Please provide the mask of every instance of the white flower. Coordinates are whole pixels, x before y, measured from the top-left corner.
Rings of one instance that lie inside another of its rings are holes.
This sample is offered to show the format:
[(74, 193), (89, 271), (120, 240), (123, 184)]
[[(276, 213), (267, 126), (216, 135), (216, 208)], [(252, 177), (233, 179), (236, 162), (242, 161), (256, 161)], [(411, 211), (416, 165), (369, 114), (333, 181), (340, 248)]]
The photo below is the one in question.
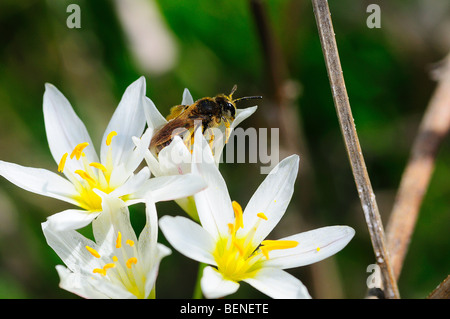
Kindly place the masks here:
[[(101, 145), (99, 159), (84, 124), (75, 113), (69, 102), (59, 90), (47, 83), (44, 95), (43, 108), (46, 132), (50, 150), (54, 159), (58, 164), (58, 171), (63, 173), (66, 178), (47, 170), (20, 166), (16, 164), (0, 161), (0, 175), (23, 189), (42, 195), (59, 199), (80, 207), (82, 209), (69, 209), (49, 217), (50, 223), (59, 230), (80, 228), (88, 224), (102, 212), (101, 198), (94, 190), (99, 190), (122, 199), (129, 205), (138, 202), (142, 202), (149, 192), (155, 201), (168, 200), (191, 195), (205, 186), (201, 181), (193, 176), (155, 178), (149, 179), (150, 173), (147, 167), (134, 174), (142, 161), (150, 143), (153, 130), (150, 128), (143, 134), (146, 123), (143, 106), (145, 97), (145, 79), (141, 77), (127, 88), (104, 133)], [(181, 190), (173, 193), (172, 189)]]
[(315, 263), (336, 253), (346, 246), (354, 235), (354, 230), (346, 226), (337, 226), (325, 227), (276, 240), (265, 240), (266, 236), (272, 231), (284, 214), (293, 194), (295, 180), (297, 176), (299, 157), (295, 155), (289, 157), (280, 162), (265, 179), (254, 194), (243, 212), (239, 204), (230, 200), (226, 184), (213, 161), (211, 153), (203, 138), (203, 152), (200, 144), (195, 143), (193, 156), (198, 164), (194, 166), (195, 173), (200, 174), (208, 185), (206, 189), (194, 195), (200, 220), (201, 226), (189, 219), (182, 217), (163, 216), (160, 220), (160, 227), (167, 239), (175, 249), (190, 258), (213, 266), (207, 266), (204, 270), (201, 282), (202, 291), (207, 298), (219, 298), (236, 292), (240, 281), (244, 281), (273, 298), (310, 298), (308, 291), (301, 281), (283, 270)]
[[(145, 160), (152, 173), (156, 176), (160, 176), (183, 175), (191, 172), (192, 156), (191, 151), (179, 136), (175, 136), (170, 144), (159, 152), (157, 157), (148, 150), (145, 154)], [(153, 102), (146, 97), (144, 106), (145, 114), (149, 128), (156, 130), (169, 122), (160, 113)], [(211, 147), (214, 151), (214, 161), (218, 167), (223, 149), (226, 143), (226, 130), (224, 124), (215, 129), (215, 134), (213, 143), (211, 143)], [(178, 205), (196, 221), (198, 218), (193, 197), (180, 198), (175, 200)], [(257, 106), (253, 106), (245, 109), (237, 109), (235, 120), (231, 123), (228, 133), (230, 136), (234, 128), (256, 111)], [(188, 89), (184, 89), (181, 105), (192, 105), (194, 101)]]
[(147, 222), (138, 239), (130, 222), (128, 209), (121, 200), (99, 192), (99, 195), (104, 197), (102, 202), (104, 213), (93, 221), (93, 230), (95, 241), (88, 239), (75, 230), (70, 230), (61, 232), (55, 231), (53, 227), (49, 227), (49, 222), (42, 223), (42, 228), (47, 242), (64, 262), (67, 267), (60, 265), (56, 266), (60, 279), (60, 287), (85, 298), (155, 298), (155, 284), (161, 259), (171, 253), (170, 249), (156, 242), (158, 231), (156, 209), (153, 202), (146, 202), (146, 214)]

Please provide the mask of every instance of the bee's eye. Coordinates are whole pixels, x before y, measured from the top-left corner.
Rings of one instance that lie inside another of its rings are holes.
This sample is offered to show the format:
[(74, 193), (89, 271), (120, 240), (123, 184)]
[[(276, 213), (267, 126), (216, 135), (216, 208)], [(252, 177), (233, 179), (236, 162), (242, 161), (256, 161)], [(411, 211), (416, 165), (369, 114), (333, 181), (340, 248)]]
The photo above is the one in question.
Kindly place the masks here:
[(226, 105), (225, 110), (229, 112), (232, 118), (233, 117), (234, 119), (235, 115), (235, 106), (231, 103), (227, 102)]

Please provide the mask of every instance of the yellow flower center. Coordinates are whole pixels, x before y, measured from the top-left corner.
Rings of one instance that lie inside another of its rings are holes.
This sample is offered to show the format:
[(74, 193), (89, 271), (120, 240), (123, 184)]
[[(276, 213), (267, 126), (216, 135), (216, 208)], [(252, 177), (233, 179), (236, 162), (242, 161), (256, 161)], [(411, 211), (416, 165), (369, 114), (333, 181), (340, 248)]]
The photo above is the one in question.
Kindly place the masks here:
[(144, 270), (139, 262), (137, 258), (138, 254), (134, 241), (128, 239), (125, 241), (125, 245), (122, 245), (122, 233), (118, 231), (114, 254), (112, 257), (103, 257), (95, 249), (89, 246), (85, 247), (89, 253), (96, 258), (101, 259), (102, 264), (102, 268), (93, 268), (92, 273), (101, 275), (105, 279), (110, 281), (112, 283), (121, 286), (133, 294), (138, 298), (145, 298), (145, 283), (146, 279)]
[[(82, 151), (89, 145), (87, 142), (78, 144), (70, 154), (70, 160), (74, 160), (81, 161), (84, 169), (79, 169), (72, 172), (68, 171), (64, 172), (71, 182), (72, 182), (79, 194), (75, 199), (79, 202), (80, 207), (92, 212), (101, 211), (101, 198), (92, 190), (97, 189), (105, 193), (110, 193), (116, 188), (110, 185), (110, 179), (113, 168), (112, 160), (111, 143), (112, 138), (118, 134), (114, 131), (113, 131), (107, 135), (106, 144), (109, 148), (105, 165), (94, 162), (88, 163), (84, 152)], [(58, 172), (63, 172), (66, 164), (67, 158), (69, 154), (65, 153), (62, 157), (58, 166)], [(78, 179), (75, 174), (79, 177)]]
[(245, 235), (238, 234), (239, 229), (244, 227), (243, 222), (243, 214), (241, 206), (233, 200), (232, 205), (235, 215), (235, 220), (234, 224), (228, 224), (228, 236), (221, 237), (217, 243), (213, 255), (217, 264), (219, 272), (226, 278), (237, 282), (255, 275), (262, 265), (260, 261), (269, 259), (269, 252), (275, 250), (293, 248), (298, 245), (298, 241), (278, 240), (264, 240), (259, 247), (255, 246), (252, 239), (260, 223), (268, 220), (267, 216), (261, 212), (257, 214), (259, 218), (253, 228)]

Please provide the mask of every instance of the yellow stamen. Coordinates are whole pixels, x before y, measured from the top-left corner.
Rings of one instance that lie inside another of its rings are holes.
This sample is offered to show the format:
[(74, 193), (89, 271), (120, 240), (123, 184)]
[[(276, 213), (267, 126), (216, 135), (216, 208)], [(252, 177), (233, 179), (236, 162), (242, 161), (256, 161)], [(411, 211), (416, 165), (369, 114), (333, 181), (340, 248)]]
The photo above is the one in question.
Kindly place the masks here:
[(316, 251), (319, 252), (321, 248), (319, 246), (318, 248), (317, 246)]
[(70, 156), (71, 160), (75, 156), (77, 160), (79, 160), (81, 155), (82, 155), (82, 151), (85, 150), (83, 149), (89, 145), (89, 143), (85, 142), (77, 145), (72, 152)]
[(62, 157), (58, 166), (58, 172), (63, 172), (65, 166), (66, 160), (68, 156), (68, 153), (65, 153)]
[(261, 242), (261, 248), (260, 246), (261, 251), (266, 258), (269, 259), (269, 252), (272, 250), (287, 249), (296, 247), (299, 243), (297, 241), (283, 240), (266, 240)]
[(236, 232), (239, 228), (243, 228), (243, 212), (241, 206), (235, 200), (234, 202), (233, 200), (232, 205), (235, 215), (235, 226), (236, 228), (235, 230)]
[(230, 223), (228, 225), (229, 233), (231, 236), (234, 232), (234, 225)]
[(106, 273), (106, 270), (112, 268), (116, 267), (117, 266), (113, 263), (108, 263), (103, 266), (103, 271), (104, 269)]
[(93, 273), (98, 273), (104, 276), (106, 275), (106, 270), (104, 269), (95, 268), (93, 271)]
[(122, 236), (120, 230), (118, 233), (118, 236), (116, 240), (116, 247), (117, 249), (121, 248), (121, 240)]
[(89, 246), (84, 247), (91, 253), (94, 257), (99, 258), (101, 257), (99, 253), (93, 248)]
[(96, 183), (96, 180), (89, 175), (89, 174), (82, 170), (76, 170), (74, 173), (78, 174), (79, 176), (90, 184), (92, 184), (91, 185)]
[(133, 257), (131, 258), (129, 258), (126, 263), (126, 267), (130, 269), (131, 269), (132, 265), (132, 264), (136, 264), (137, 262), (137, 258)]
[(115, 263), (116, 262), (118, 261), (118, 257), (117, 256), (113, 256), (112, 259)]
[(266, 258), (267, 259), (269, 259), (269, 255), (268, 252), (269, 254), (269, 249), (264, 249), (267, 247), (262, 247), (260, 248), (262, 253)]
[(96, 162), (93, 162), (88, 165), (96, 168), (104, 172), (108, 171), (107, 170), (105, 166), (101, 164)]
[(106, 140), (106, 144), (108, 147), (111, 143), (113, 137), (117, 135), (117, 132), (113, 131), (109, 133)]
[(131, 247), (135, 246), (134, 245), (134, 241), (129, 239), (127, 241), (126, 239), (126, 244), (127, 244)]
[(257, 218), (258, 217), (267, 221), (268, 219), (266, 215), (262, 212), (261, 212), (257, 214)]
[(238, 249), (240, 255), (243, 256), (244, 254), (244, 250), (241, 244), (240, 245), (237, 241), (233, 241), (234, 246)]

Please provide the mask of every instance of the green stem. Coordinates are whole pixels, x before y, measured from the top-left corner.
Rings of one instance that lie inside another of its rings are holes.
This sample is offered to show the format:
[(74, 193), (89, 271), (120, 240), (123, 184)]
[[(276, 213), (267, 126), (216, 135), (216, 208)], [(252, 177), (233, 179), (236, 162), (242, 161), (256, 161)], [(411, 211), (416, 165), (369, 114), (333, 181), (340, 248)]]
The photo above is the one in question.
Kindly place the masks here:
[(199, 263), (199, 267), (198, 271), (197, 278), (195, 286), (193, 295), (193, 299), (203, 299), (203, 295), (201, 290), (201, 286), (200, 283), (204, 268), (208, 265), (207, 264), (201, 263)]

